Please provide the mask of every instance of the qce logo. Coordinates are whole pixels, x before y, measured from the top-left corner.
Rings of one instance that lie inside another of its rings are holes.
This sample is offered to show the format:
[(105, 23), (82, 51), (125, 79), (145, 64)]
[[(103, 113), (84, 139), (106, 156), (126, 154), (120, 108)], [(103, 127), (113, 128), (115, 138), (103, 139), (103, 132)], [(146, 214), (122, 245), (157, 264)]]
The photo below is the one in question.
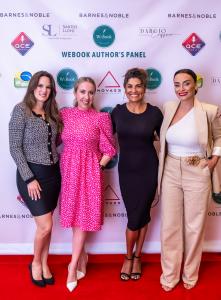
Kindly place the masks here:
[(11, 45), (23, 56), (33, 47), (34, 43), (24, 32), (22, 32), (12, 41)]
[(194, 56), (205, 46), (205, 42), (195, 33), (192, 33), (182, 44), (185, 49), (193, 56)]

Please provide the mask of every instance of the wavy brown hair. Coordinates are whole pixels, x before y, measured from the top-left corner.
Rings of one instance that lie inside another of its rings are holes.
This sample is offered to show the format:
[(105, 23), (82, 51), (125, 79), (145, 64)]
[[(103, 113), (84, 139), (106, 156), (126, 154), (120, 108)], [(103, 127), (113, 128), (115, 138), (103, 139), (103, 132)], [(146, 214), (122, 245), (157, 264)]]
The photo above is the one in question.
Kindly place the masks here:
[(124, 81), (123, 85), (125, 89), (127, 82), (128, 84), (129, 79), (134, 78), (138, 78), (141, 82), (141, 83), (144, 87), (145, 89), (147, 86), (147, 77), (148, 79), (147, 73), (144, 69), (140, 68), (131, 68), (133, 69), (129, 69), (126, 73), (124, 77)]
[(31, 112), (34, 107), (36, 103), (36, 100), (34, 94), (34, 90), (37, 88), (40, 78), (44, 76), (49, 78), (50, 82), (51, 91), (48, 99), (44, 104), (44, 109), (46, 114), (46, 118), (48, 118), (52, 120), (56, 123), (58, 131), (59, 132), (61, 132), (63, 125), (62, 121), (60, 117), (58, 108), (57, 103), (55, 99), (56, 95), (56, 88), (54, 79), (52, 75), (46, 71), (41, 71), (37, 72), (31, 77), (26, 93), (24, 97), (23, 102), (26, 106), (29, 112)]

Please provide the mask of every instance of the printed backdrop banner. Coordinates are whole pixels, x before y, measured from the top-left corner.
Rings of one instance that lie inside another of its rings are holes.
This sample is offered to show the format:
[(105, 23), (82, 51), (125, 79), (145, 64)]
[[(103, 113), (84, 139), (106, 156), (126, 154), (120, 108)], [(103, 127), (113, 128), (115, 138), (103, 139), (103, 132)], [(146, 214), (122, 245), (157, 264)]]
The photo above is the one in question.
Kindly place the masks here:
[[(22, 100), (32, 74), (40, 70), (47, 70), (53, 74), (57, 85), (57, 100), (60, 107), (74, 105), (73, 86), (77, 78), (84, 75), (93, 77), (97, 84), (96, 107), (108, 112), (118, 103), (124, 103), (123, 75), (130, 67), (142, 67), (148, 72), (148, 88), (145, 96), (147, 101), (162, 108), (164, 102), (175, 99), (173, 88), (173, 73), (180, 68), (191, 68), (198, 74), (199, 100), (220, 105), (221, 71), (221, 31), (220, 22), (221, 2), (212, 0), (208, 2), (187, 0), (163, 1), (139, 0), (135, 2), (126, 0), (118, 1), (95, 0), (91, 1), (26, 0), (16, 1), (1, 1), (0, 10), (1, 59), (0, 68), (1, 116), (0, 120), (1, 136), (0, 159), (1, 165), (0, 172), (1, 190), (0, 213), (0, 253), (16, 254), (32, 253), (35, 227), (32, 217), (18, 194), (15, 181), (16, 166), (9, 154), (8, 137), (8, 123), (14, 105)], [(99, 232), (90, 234), (87, 241), (88, 251), (92, 253), (123, 253), (125, 249), (125, 230), (127, 219), (119, 187), (116, 157), (105, 173), (106, 178), (104, 203), (105, 209), (103, 229)], [(211, 199), (204, 247), (205, 251), (221, 251), (221, 203)], [(160, 252), (160, 202), (157, 195), (151, 213), (152, 217), (144, 247), (145, 252)], [(61, 229), (59, 222), (59, 209), (57, 208), (54, 215), (54, 225), (51, 252), (61, 254), (71, 252), (71, 229)]]

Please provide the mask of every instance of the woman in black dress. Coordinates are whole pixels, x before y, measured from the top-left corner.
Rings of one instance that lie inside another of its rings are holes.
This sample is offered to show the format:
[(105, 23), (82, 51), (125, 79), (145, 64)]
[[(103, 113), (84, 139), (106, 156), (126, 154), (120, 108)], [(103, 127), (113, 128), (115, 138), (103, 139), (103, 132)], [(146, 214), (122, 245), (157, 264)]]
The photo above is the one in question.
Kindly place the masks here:
[(9, 134), (10, 152), (17, 166), (17, 186), (21, 196), (34, 218), (37, 228), (34, 241), (34, 257), (32, 262), (29, 267), (31, 278), (33, 283), (38, 286), (43, 287), (47, 284), (54, 284), (54, 279), (48, 265), (47, 261), (52, 229), (52, 213), (56, 207), (60, 190), (60, 174), (56, 144), (57, 135), (61, 131), (62, 125), (59, 115), (57, 105), (55, 100), (56, 92), (54, 79), (51, 74), (45, 71), (39, 71), (32, 76), (25, 96), (23, 101), (14, 107), (9, 125)]
[[(148, 225), (150, 221), (150, 213), (151, 205), (154, 199), (157, 186), (158, 160), (157, 154), (153, 144), (154, 140), (155, 132), (159, 135), (163, 117), (161, 111), (157, 107), (145, 102), (144, 101), (147, 79), (147, 73), (142, 69), (134, 68), (127, 71), (125, 75), (124, 84), (125, 92), (128, 102), (124, 104), (116, 106), (112, 112), (113, 131), (117, 133), (120, 148), (119, 169), (119, 177), (120, 187), (128, 218), (128, 222), (126, 232), (126, 240), (127, 252), (121, 272), (120, 276), (122, 280), (127, 280), (131, 279), (136, 280), (141, 277), (141, 253)], [(135, 247), (135, 252), (133, 253)]]

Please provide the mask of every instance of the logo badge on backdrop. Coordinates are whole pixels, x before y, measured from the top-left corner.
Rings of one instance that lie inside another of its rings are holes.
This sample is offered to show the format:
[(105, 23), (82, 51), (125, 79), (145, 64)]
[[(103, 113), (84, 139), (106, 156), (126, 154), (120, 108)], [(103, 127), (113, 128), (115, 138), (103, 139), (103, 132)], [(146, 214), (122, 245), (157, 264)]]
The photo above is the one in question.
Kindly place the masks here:
[(203, 77), (199, 74), (197, 74), (197, 86), (198, 88), (202, 88), (203, 84)]
[(75, 34), (76, 36), (77, 25), (73, 24), (51, 25), (53, 24), (44, 24), (42, 27), (43, 33), (42, 31), (42, 35), (47, 37), (50, 39), (60, 39), (64, 40), (67, 39), (71, 39)]
[(162, 79), (161, 75), (159, 71), (153, 68), (150, 68), (146, 70), (148, 76), (147, 83), (147, 89), (152, 90), (157, 89), (160, 85), (162, 81)]
[(182, 44), (185, 49), (193, 56), (194, 56), (205, 46), (205, 42), (195, 33), (192, 33)]
[(11, 45), (23, 56), (26, 55), (29, 50), (33, 47), (34, 43), (24, 32), (22, 32), (12, 41)]
[(211, 84), (214, 86), (219, 86), (220, 88), (221, 84), (221, 77), (213, 76), (211, 79)]
[(108, 94), (112, 94), (121, 93), (121, 90), (120, 85), (111, 71), (108, 71), (102, 79), (98, 85), (97, 90), (98, 93)]
[(120, 204), (120, 198), (115, 191), (113, 187), (109, 184), (105, 187), (104, 194), (104, 199), (107, 205), (108, 204)]
[(108, 47), (113, 44), (113, 43), (115, 39), (115, 34), (113, 30), (110, 26), (104, 25), (100, 25), (102, 26), (97, 27), (94, 32), (93, 35), (94, 42), (100, 47)]
[(165, 27), (140, 27), (139, 30), (139, 35), (141, 36), (145, 36), (151, 38), (165, 38), (173, 36), (178, 34), (173, 33), (169, 32), (167, 28)]
[(63, 68), (65, 69), (60, 70), (57, 76), (57, 80), (58, 84), (62, 89), (67, 90), (73, 89), (74, 85), (78, 78), (77, 74), (76, 73), (73, 69), (67, 68)]
[(27, 87), (32, 76), (32, 74), (30, 72), (26, 71), (22, 72), (18, 72), (15, 74), (14, 81), (14, 87), (19, 88), (25, 88)]

